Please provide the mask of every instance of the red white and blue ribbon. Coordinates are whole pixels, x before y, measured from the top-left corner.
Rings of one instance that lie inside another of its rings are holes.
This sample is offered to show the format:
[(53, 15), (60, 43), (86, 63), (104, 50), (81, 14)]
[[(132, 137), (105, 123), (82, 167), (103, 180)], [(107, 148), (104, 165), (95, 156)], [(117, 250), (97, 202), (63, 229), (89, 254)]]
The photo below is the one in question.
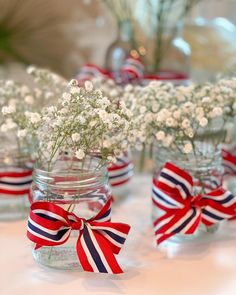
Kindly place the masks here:
[(202, 223), (207, 226), (210, 226), (223, 220), (233, 218), (236, 214), (236, 199), (234, 195), (220, 187), (205, 194), (200, 194), (193, 197), (193, 178), (185, 171), (168, 162), (161, 171), (158, 178), (153, 180), (152, 198), (154, 206), (165, 211), (163, 215), (154, 222), (155, 234), (158, 245), (159, 244), (176, 234), (193, 234), (197, 229), (200, 223)]
[(121, 68), (121, 77), (122, 81), (127, 82), (134, 80), (142, 79), (144, 76), (144, 66), (140, 60), (132, 57), (128, 57)]
[(225, 149), (222, 149), (222, 164), (224, 168), (224, 174), (225, 176), (230, 175), (236, 175), (236, 148), (234, 148), (230, 150), (229, 151)]
[(79, 84), (83, 84), (86, 80), (92, 80), (92, 79), (100, 77), (104, 79), (112, 79), (116, 81), (116, 83), (123, 83), (121, 84), (127, 83), (131, 81), (143, 78), (144, 72), (144, 67), (141, 61), (132, 57), (128, 57), (125, 61), (124, 65), (122, 66), (119, 74), (110, 72), (104, 69), (93, 64), (87, 64), (82, 67), (76, 77), (77, 81), (78, 79)]
[(43, 246), (56, 246), (64, 244), (70, 237), (71, 231), (75, 230), (79, 230), (79, 234), (76, 247), (78, 258), (84, 271), (104, 273), (118, 274), (123, 272), (114, 255), (119, 253), (125, 241), (130, 229), (129, 225), (121, 223), (114, 223), (110, 221), (111, 207), (111, 201), (109, 200), (95, 217), (87, 220), (79, 217), (73, 213), (66, 211), (54, 203), (48, 202), (34, 202), (31, 206), (28, 223), (27, 237), (36, 244), (35, 250)]
[(144, 86), (146, 85), (152, 81), (159, 81), (169, 83), (171, 83), (177, 86), (180, 85), (188, 86), (191, 82), (189, 76), (185, 74), (180, 72), (170, 71), (162, 71), (156, 75), (145, 75), (141, 82), (143, 82), (140, 84)]
[(2, 169), (0, 169), (0, 194), (10, 196), (21, 196), (29, 193), (30, 188), (32, 180), (32, 169), (23, 168), (15, 167), (10, 167), (10, 168), (6, 170), (6, 168)]
[(112, 187), (119, 187), (129, 182), (133, 175), (134, 171), (134, 167), (133, 163), (127, 153), (123, 157), (117, 158), (117, 162), (114, 164), (110, 164), (108, 168), (109, 179), (109, 183), (110, 183)]
[(106, 79), (111, 79), (114, 77), (109, 72), (93, 64), (85, 64), (80, 70), (76, 77), (77, 80), (81, 83), (86, 82), (84, 81), (95, 79), (93, 78), (100, 77)]
[(125, 61), (123, 66), (121, 67), (120, 72), (113, 73), (93, 64), (87, 64), (82, 67), (76, 77), (76, 78), (81, 85), (87, 80), (91, 80), (95, 78), (109, 79), (113, 79), (117, 84), (124, 84), (129, 83), (133, 81), (145, 86), (145, 85), (154, 80), (173, 83), (175, 85), (189, 85), (190, 81), (189, 76), (180, 72), (166, 71), (162, 71), (156, 75), (146, 75), (144, 66), (142, 62), (138, 59), (134, 58), (130, 56)]

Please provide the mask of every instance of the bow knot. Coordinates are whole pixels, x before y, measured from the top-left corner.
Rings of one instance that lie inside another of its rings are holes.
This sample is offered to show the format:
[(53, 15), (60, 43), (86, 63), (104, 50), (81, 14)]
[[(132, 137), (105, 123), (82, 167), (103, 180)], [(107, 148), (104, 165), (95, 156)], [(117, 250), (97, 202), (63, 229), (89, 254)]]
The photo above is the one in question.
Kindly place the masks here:
[(203, 196), (200, 194), (197, 195), (190, 198), (190, 206), (193, 207), (197, 208), (201, 208), (203, 205), (201, 201)]
[[(236, 198), (228, 191), (219, 186), (215, 189), (204, 194), (199, 194), (195, 196), (192, 196), (193, 190), (193, 178), (185, 171), (168, 162), (163, 168), (158, 178), (153, 180), (153, 192), (152, 197), (154, 205), (164, 211), (165, 213), (154, 222), (155, 232), (158, 244), (172, 236), (179, 233), (184, 234), (193, 234), (197, 229), (200, 223), (202, 223), (207, 226), (210, 226), (223, 220), (230, 219), (236, 215)], [(216, 182), (214, 178), (214, 183)]]
[(82, 231), (84, 228), (85, 219), (81, 218), (78, 218), (76, 222), (72, 222), (71, 225), (71, 229), (73, 230), (77, 230)]
[(99, 213), (95, 217), (88, 219), (81, 218), (70, 212), (65, 211), (64, 209), (53, 203), (49, 202), (34, 202), (31, 206), (28, 223), (27, 237), (36, 244), (35, 250), (43, 246), (56, 246), (64, 244), (69, 238), (72, 230), (80, 230), (76, 247), (77, 254), (83, 269), (90, 272), (98, 272), (118, 274), (123, 272), (116, 259), (114, 254), (118, 254), (124, 244), (130, 228), (128, 224), (110, 222), (111, 204), (111, 200), (109, 200), (101, 209)]

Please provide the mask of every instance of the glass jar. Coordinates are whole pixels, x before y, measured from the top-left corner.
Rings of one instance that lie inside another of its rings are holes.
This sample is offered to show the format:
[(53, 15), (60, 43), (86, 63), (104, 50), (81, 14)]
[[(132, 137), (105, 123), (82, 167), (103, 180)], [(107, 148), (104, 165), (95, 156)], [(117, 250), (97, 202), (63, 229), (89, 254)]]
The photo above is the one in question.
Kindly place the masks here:
[(0, 220), (4, 221), (11, 220), (16, 220), (25, 218), (28, 214), (29, 206), (29, 193), (32, 180), (32, 170), (33, 162), (28, 148), (20, 146), (16, 147), (13, 137), (9, 138), (1, 134), (0, 137), (1, 144), (0, 145)]
[(235, 195), (236, 193), (236, 146), (234, 145), (225, 145), (222, 151), (223, 160), (224, 174), (224, 187), (228, 189), (230, 191)]
[[(191, 67), (191, 78), (197, 83), (204, 83), (207, 81), (214, 81), (218, 79), (219, 73), (223, 73), (224, 76), (228, 74), (235, 66), (235, 50), (236, 52), (235, 38), (236, 30), (235, 21), (230, 22), (228, 16), (227, 18), (219, 17), (209, 19), (203, 17), (204, 13), (199, 13), (200, 17), (190, 21), (184, 31), (184, 37), (191, 46), (192, 50)], [(209, 1), (205, 2), (202, 2), (202, 6), (205, 13), (209, 13), (211, 10), (206, 8), (207, 4), (214, 5), (214, 12), (216, 17), (215, 4), (224, 5), (232, 3), (235, 7), (235, 1)], [(213, 50), (214, 52), (214, 59), (211, 58)], [(231, 9), (232, 13), (234, 13), (235, 9)]]
[[(156, 168), (154, 174), (154, 179), (158, 179), (161, 170), (166, 162), (170, 162), (189, 173), (193, 179), (193, 189), (192, 196), (207, 193), (222, 185), (223, 169), (221, 162), (221, 149), (220, 145), (215, 145), (208, 142), (199, 142), (195, 142), (195, 151), (189, 154), (184, 154), (176, 150), (175, 151), (162, 148), (158, 148), (155, 154)], [(191, 241), (196, 238), (205, 238), (208, 234), (216, 231), (219, 225), (217, 224), (207, 227), (201, 223), (195, 233), (190, 235), (179, 234), (173, 235), (168, 241), (179, 243)], [(162, 216), (167, 212), (153, 204), (152, 213), (153, 222)]]
[(120, 201), (124, 199), (129, 195), (130, 191), (130, 182), (134, 172), (134, 167), (132, 159), (131, 154), (132, 153), (128, 152), (121, 157), (117, 158), (117, 162), (108, 166), (109, 180), (109, 182), (112, 188), (112, 195), (114, 199), (115, 203)]
[(139, 82), (144, 85), (145, 85), (152, 80), (157, 80), (169, 82), (179, 85), (185, 85), (189, 83), (191, 49), (189, 44), (182, 38), (183, 24), (181, 23), (168, 26), (164, 25), (158, 29), (158, 34), (152, 30), (150, 33), (140, 39), (139, 37), (128, 21), (122, 21), (118, 27), (118, 37), (109, 47), (106, 54), (106, 67), (109, 71), (113, 72), (115, 76), (119, 76), (119, 72), (127, 57), (130, 56), (141, 59), (141, 60), (145, 67), (145, 77)]
[(235, 127), (236, 121), (234, 118), (233, 122), (227, 124), (226, 129), (226, 136), (225, 143), (222, 148), (222, 154), (223, 162), (222, 162), (224, 169), (224, 187), (231, 191), (235, 196), (236, 192), (236, 132)]
[(183, 23), (179, 23), (175, 26), (171, 27), (166, 26), (162, 28), (163, 33), (162, 38), (162, 44), (156, 47), (157, 52), (154, 57), (154, 64), (152, 68), (152, 72), (163, 73), (176, 73), (176, 74), (189, 76), (190, 72), (190, 65), (191, 49), (189, 44), (183, 39), (182, 35), (183, 29)]
[(130, 22), (126, 21), (125, 21), (118, 23), (118, 34), (116, 39), (109, 47), (106, 54), (106, 60), (105, 65), (106, 69), (113, 73), (116, 78), (117, 76), (118, 78), (121, 67), (123, 66), (126, 59), (129, 55), (131, 55), (133, 49), (134, 51), (134, 46), (131, 41), (132, 39), (132, 33), (133, 35), (132, 28)]
[[(76, 215), (81, 218), (89, 219), (95, 216), (102, 208), (111, 196), (110, 189), (108, 183), (108, 173), (105, 166), (99, 167), (99, 159), (95, 157), (91, 157), (86, 159), (82, 162), (65, 158), (57, 161), (52, 170), (48, 171), (47, 167), (41, 167), (34, 170), (32, 187), (31, 191), (33, 202), (51, 202), (59, 206), (68, 212), (72, 212)], [(77, 256), (76, 248), (76, 244), (80, 233), (79, 230), (73, 230), (67, 242), (61, 245), (52, 247), (46, 246), (33, 250), (33, 258), (39, 263), (46, 266), (61, 269), (80, 269), (80, 263)]]
[(159, 37), (155, 35), (155, 39), (152, 35), (148, 38), (150, 39), (146, 46), (146, 52), (148, 53), (145, 57), (145, 65), (147, 72), (147, 74), (141, 83), (144, 85), (153, 80), (158, 80), (164, 82), (170, 82), (176, 85), (188, 85), (190, 82), (190, 67), (191, 49), (189, 44), (182, 38), (183, 24), (179, 23), (175, 25), (164, 26), (159, 28)]

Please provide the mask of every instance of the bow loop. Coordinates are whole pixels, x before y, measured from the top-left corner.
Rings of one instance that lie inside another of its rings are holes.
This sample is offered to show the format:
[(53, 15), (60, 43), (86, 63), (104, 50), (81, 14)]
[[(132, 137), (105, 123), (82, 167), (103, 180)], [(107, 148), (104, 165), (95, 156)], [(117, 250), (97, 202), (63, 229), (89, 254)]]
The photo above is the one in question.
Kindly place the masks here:
[(158, 187), (162, 190), (168, 192), (170, 192), (180, 199), (185, 199), (192, 195), (193, 189), (193, 180), (191, 176), (185, 171), (176, 166), (170, 162), (167, 162), (162, 170), (158, 179)]
[(193, 209), (193, 207), (196, 208), (201, 208), (203, 206), (202, 201), (202, 196), (203, 195), (199, 194), (195, 196), (191, 196), (189, 199), (190, 201), (190, 205)]
[(185, 171), (176, 166), (171, 163), (166, 163), (158, 178), (153, 180), (153, 192), (152, 196), (154, 205), (155, 206), (165, 211), (164, 215), (159, 218), (154, 222), (155, 232), (157, 239), (157, 243), (159, 243), (178, 233), (185, 234), (191, 234), (195, 232), (201, 222), (207, 226), (210, 226), (223, 220), (230, 219), (236, 215), (236, 199), (234, 195), (220, 187), (205, 194), (193, 195), (193, 181), (191, 176)]
[(28, 238), (36, 244), (36, 249), (37, 249), (43, 246), (55, 246), (63, 244), (69, 239), (72, 230), (79, 230), (79, 235), (76, 248), (78, 257), (82, 267), (86, 271), (112, 273), (115, 274), (123, 272), (118, 264), (114, 255), (119, 253), (125, 241), (130, 229), (130, 225), (119, 223), (114, 223), (110, 222), (111, 206), (111, 200), (109, 200), (93, 218), (87, 220), (79, 217), (72, 213), (66, 211), (54, 203), (46, 202), (36, 202), (32, 204), (28, 221), (28, 227), (27, 234)]
[(229, 150), (223, 149), (222, 150), (222, 164), (224, 168), (224, 175), (235, 175), (236, 173), (236, 147), (233, 148)]

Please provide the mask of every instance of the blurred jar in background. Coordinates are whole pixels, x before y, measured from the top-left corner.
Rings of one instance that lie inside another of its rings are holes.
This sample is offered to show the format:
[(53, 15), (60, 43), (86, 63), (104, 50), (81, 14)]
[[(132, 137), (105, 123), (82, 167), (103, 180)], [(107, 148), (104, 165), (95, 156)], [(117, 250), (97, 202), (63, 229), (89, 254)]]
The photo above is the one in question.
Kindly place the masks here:
[(0, 203), (0, 220), (15, 220), (24, 218), (28, 215), (29, 203), (29, 192), (32, 180), (32, 169), (33, 163), (30, 151), (27, 145), (23, 145), (16, 141), (14, 141), (14, 134), (8, 134), (8, 136), (0, 134)]

